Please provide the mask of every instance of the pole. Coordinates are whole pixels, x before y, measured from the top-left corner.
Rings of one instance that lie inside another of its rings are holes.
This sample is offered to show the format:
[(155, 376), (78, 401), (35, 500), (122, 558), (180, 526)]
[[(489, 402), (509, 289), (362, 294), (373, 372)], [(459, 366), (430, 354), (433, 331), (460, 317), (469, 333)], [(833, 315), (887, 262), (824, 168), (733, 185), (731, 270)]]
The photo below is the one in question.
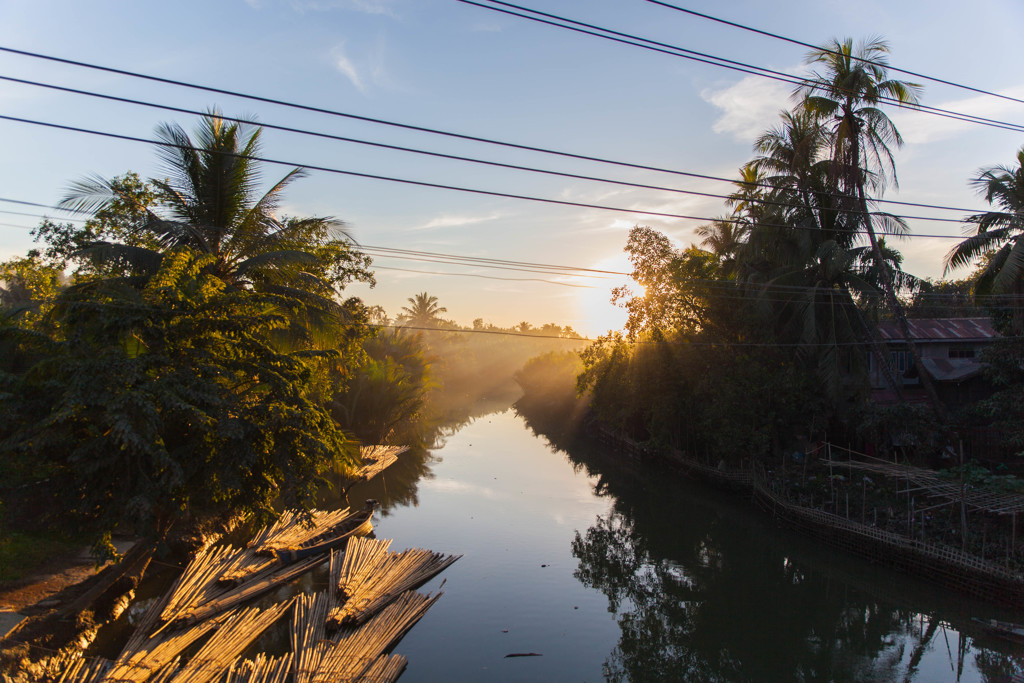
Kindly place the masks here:
[(866, 523), (866, 480), (862, 478), (862, 510), (861, 523), (864, 524)]
[(961, 495), (961, 519), (962, 541), (962, 551), (966, 552), (967, 540), (967, 523), (965, 497), (966, 489), (966, 483), (964, 475), (964, 455), (962, 439), (959, 441), (960, 449), (960, 473)]

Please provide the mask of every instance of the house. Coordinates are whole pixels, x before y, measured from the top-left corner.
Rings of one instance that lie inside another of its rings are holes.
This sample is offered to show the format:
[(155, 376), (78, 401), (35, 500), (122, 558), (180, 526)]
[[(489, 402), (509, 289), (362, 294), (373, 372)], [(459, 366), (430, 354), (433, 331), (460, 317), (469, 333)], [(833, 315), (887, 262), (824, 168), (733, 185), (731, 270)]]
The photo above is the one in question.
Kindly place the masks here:
[[(982, 349), (1000, 337), (989, 318), (908, 319), (909, 331), (921, 357), (923, 368), (914, 367), (911, 354), (895, 321), (883, 321), (877, 325), (878, 335), (888, 349), (891, 366), (907, 400), (924, 400), (924, 393), (920, 386), (919, 371), (927, 372), (934, 380), (941, 400), (951, 408), (956, 408), (988, 396), (992, 391), (982, 376), (983, 365), (979, 359)], [(869, 354), (869, 361), (872, 401), (883, 403), (895, 401), (896, 397), (877, 364), (873, 354)]]

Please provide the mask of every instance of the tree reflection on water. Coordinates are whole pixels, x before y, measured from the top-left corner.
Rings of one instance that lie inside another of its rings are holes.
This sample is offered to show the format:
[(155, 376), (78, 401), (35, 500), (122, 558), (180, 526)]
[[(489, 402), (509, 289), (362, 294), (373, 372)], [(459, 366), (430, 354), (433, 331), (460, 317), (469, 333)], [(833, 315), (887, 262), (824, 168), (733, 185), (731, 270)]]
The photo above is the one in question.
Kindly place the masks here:
[(731, 500), (661, 471), (644, 476), (559, 425), (551, 410), (539, 412), (519, 403), (517, 409), (533, 430), (595, 480), (595, 493), (612, 499), (612, 513), (598, 517), (592, 527), (576, 533), (571, 552), (579, 563), (574, 575), (581, 583), (604, 594), (621, 630), (619, 641), (604, 663), (605, 679), (612, 681), (991, 681), (1024, 680), (1024, 661), (1006, 644), (985, 638), (969, 616), (998, 616), (990, 606), (936, 593), (933, 587), (869, 565), (856, 558), (827, 551), (772, 526), (769, 519), (739, 499)]

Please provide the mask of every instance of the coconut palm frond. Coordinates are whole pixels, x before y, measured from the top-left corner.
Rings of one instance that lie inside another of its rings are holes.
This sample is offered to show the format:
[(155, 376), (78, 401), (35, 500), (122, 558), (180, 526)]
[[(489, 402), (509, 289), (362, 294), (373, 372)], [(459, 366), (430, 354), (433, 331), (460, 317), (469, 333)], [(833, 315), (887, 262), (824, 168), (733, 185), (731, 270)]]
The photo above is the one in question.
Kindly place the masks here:
[(92, 214), (106, 207), (117, 199), (117, 195), (110, 181), (98, 175), (94, 174), (72, 182), (68, 187), (67, 194), (56, 204), (59, 208), (71, 212), (81, 214)]
[(946, 255), (943, 275), (954, 269), (968, 265), (987, 253), (1001, 246), (1009, 238), (1009, 230), (1002, 230), (983, 232), (968, 238), (953, 247)]
[(1006, 246), (1010, 247), (1001, 266), (993, 279), (991, 288), (994, 293), (1005, 293), (1013, 291), (1016, 284), (1024, 279), (1024, 236), (1017, 236)]
[(907, 234), (910, 228), (905, 219), (895, 215), (883, 212), (873, 212), (871, 218), (880, 233), (887, 235), (903, 236)]
[(138, 273), (151, 273), (156, 272), (163, 260), (163, 255), (159, 252), (143, 247), (107, 242), (94, 242), (77, 253), (99, 264), (110, 264)]
[(316, 263), (318, 258), (308, 252), (297, 250), (281, 250), (261, 253), (243, 260), (234, 265), (234, 270), (237, 275), (244, 277), (252, 271), (271, 267), (276, 269), (294, 267)]

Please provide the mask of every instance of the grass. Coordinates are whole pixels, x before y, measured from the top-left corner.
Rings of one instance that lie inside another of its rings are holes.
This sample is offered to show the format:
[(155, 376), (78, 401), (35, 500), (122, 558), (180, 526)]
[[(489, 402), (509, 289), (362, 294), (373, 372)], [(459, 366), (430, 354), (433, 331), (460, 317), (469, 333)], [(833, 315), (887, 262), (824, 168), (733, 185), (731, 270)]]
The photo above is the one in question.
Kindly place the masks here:
[(40, 533), (28, 533), (9, 531), (0, 536), (0, 587), (20, 580), (35, 573), (48, 562), (63, 555), (78, 554), (84, 545), (82, 540), (50, 532)]

